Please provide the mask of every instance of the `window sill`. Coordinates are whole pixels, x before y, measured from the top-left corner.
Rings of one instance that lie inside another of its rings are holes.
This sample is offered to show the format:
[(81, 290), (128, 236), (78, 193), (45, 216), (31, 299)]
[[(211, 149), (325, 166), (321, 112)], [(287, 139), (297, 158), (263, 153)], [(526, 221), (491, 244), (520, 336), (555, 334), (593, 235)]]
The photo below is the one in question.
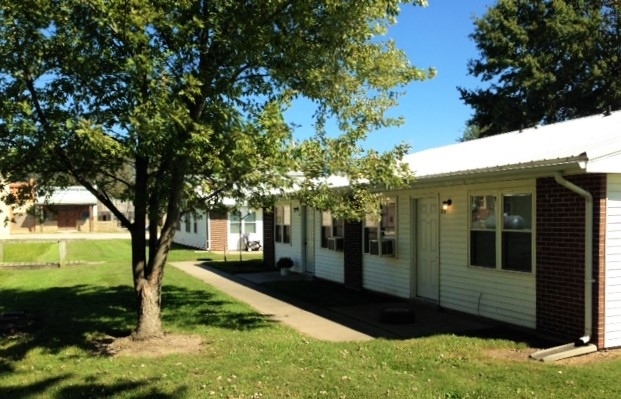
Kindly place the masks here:
[(495, 267), (494, 268), (481, 266), (470, 265), (469, 264), (468, 269), (480, 271), (486, 271), (494, 273), (506, 273), (515, 275), (526, 276), (535, 276), (535, 272), (533, 271), (524, 271), (504, 269), (499, 268)]

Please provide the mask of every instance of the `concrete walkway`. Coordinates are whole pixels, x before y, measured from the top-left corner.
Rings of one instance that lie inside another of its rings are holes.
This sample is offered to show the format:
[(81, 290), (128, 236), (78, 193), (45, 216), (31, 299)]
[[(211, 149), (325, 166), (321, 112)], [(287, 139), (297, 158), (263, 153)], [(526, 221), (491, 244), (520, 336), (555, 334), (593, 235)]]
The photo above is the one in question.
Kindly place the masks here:
[(350, 341), (371, 341), (373, 337), (294, 306), (288, 303), (259, 292), (240, 283), (203, 268), (194, 262), (173, 262), (172, 265), (190, 275), (199, 279), (234, 298), (248, 304), (262, 314), (268, 316), (274, 320), (285, 324), (311, 337), (321, 340), (337, 342)]

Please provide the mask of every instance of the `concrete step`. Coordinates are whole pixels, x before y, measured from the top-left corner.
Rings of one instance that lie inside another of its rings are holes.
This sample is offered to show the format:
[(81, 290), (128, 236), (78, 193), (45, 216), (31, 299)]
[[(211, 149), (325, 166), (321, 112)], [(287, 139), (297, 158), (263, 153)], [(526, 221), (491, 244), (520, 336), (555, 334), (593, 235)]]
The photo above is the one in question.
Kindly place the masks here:
[(594, 344), (578, 345), (571, 343), (535, 352), (529, 356), (530, 358), (545, 362), (551, 362), (563, 359), (587, 354), (592, 353), (597, 351), (597, 347)]

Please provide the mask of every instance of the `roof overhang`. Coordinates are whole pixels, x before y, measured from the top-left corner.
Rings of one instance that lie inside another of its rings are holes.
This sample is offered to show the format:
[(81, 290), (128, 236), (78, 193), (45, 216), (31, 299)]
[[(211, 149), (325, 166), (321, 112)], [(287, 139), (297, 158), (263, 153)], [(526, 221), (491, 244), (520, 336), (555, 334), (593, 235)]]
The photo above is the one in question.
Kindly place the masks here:
[(585, 171), (588, 173), (621, 173), (621, 151), (612, 153), (590, 159), (586, 162)]
[(96, 205), (98, 201), (96, 197), (85, 188), (78, 186), (73, 186), (65, 189), (56, 189), (48, 196), (38, 198), (36, 202), (37, 205)]
[(543, 175), (548, 175), (560, 171), (567, 173), (585, 173), (588, 159), (585, 153), (578, 156), (552, 160), (538, 161), (523, 163), (503, 165), (475, 169), (461, 170), (445, 173), (431, 174), (419, 176), (415, 175), (415, 179), (414, 186), (419, 182), (424, 182), (447, 181), (459, 179), (469, 179), (478, 178), (483, 179), (518, 176), (523, 176), (524, 174)]

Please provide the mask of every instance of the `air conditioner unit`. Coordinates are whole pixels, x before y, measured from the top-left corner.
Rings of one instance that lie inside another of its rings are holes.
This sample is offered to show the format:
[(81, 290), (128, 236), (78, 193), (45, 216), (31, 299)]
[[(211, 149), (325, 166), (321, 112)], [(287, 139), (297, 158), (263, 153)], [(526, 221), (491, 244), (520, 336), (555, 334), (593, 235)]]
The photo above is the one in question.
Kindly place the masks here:
[(327, 245), (328, 249), (336, 251), (343, 251), (344, 246), (343, 237), (331, 237), (327, 239)]
[[(395, 239), (387, 239), (385, 238), (381, 240), (369, 240), (369, 253), (372, 255), (386, 256), (387, 257), (395, 255)], [(381, 244), (381, 251), (380, 248), (380, 242)]]

